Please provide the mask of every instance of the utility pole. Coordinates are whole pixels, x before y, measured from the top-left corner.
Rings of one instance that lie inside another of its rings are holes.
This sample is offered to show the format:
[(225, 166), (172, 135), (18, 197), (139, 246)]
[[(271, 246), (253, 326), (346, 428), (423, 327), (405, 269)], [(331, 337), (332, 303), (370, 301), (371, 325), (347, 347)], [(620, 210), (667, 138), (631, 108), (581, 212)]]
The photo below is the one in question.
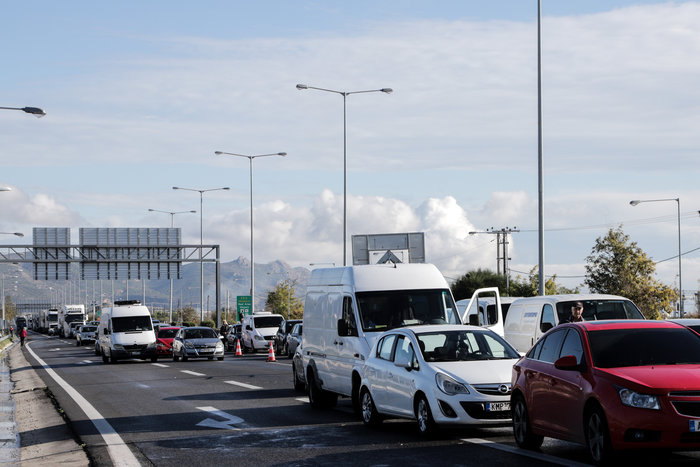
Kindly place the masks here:
[[(497, 230), (491, 227), (483, 231), (473, 231), (469, 232), (469, 235), (482, 234), (489, 234), (496, 235), (497, 245), (496, 260), (497, 258), (497, 274), (503, 274), (506, 278), (506, 289), (509, 290), (509, 275), (508, 262), (510, 259), (508, 255), (508, 235), (515, 232), (521, 232), (515, 227), (512, 228), (508, 227), (502, 228)], [(502, 271), (501, 268), (501, 263), (502, 265)]]

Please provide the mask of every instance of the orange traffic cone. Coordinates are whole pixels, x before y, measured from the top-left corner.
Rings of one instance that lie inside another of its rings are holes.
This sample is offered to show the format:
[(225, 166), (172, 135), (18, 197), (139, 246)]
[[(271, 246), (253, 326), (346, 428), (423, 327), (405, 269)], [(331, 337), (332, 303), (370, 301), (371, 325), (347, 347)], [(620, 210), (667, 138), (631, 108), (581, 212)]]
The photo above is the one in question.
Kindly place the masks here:
[(270, 343), (268, 355), (267, 362), (276, 362), (274, 348), (273, 349), (273, 344), (271, 341)]
[(240, 344), (240, 340), (237, 340), (236, 343), (235, 356), (237, 357), (242, 356), (242, 353)]

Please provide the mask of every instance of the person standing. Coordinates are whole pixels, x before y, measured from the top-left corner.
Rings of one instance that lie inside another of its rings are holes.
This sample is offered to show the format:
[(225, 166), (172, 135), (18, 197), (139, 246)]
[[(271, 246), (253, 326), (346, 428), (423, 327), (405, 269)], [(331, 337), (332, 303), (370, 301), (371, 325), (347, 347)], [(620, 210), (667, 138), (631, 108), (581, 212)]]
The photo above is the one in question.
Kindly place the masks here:
[(567, 321), (568, 322), (583, 322), (584, 320), (582, 316), (583, 308), (583, 303), (579, 301), (574, 304), (571, 309), (571, 314)]
[(27, 336), (27, 332), (26, 328), (22, 327), (19, 331), (20, 336), (21, 346), (24, 346), (25, 339)]

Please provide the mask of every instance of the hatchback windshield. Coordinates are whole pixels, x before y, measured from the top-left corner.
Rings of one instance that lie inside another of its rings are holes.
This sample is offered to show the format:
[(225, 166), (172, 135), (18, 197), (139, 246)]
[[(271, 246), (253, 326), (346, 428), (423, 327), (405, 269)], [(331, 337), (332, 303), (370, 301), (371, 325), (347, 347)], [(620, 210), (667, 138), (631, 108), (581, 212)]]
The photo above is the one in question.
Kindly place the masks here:
[(496, 334), (486, 331), (449, 330), (439, 332), (421, 333), (416, 335), (424, 359), (429, 362), (435, 362), (504, 359), (515, 359), (520, 356), (512, 347)]
[(189, 329), (185, 330), (184, 337), (186, 339), (212, 338), (217, 338), (216, 332), (212, 329), (206, 328), (204, 329)]
[(437, 289), (421, 290), (357, 292), (357, 302), (364, 331), (382, 331), (402, 326), (429, 324), (461, 324), (455, 304), (449, 291)]
[(589, 339), (594, 367), (609, 368), (637, 366), (700, 363), (700, 336), (687, 329), (616, 329), (616, 330), (589, 331)]
[(177, 333), (179, 329), (175, 328), (171, 328), (173, 329), (160, 329), (158, 333), (158, 337), (161, 338), (174, 338)]
[(118, 317), (112, 318), (112, 326), (113, 332), (124, 332), (147, 331), (152, 330), (152, 324), (150, 316), (132, 316), (128, 317)]

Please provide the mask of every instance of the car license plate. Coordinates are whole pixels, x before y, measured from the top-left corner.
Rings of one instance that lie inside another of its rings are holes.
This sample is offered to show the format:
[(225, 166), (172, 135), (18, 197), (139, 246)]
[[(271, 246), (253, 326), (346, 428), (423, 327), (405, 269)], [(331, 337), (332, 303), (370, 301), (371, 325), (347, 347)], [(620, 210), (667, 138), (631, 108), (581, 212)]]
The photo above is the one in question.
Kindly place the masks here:
[(693, 420), (689, 420), (689, 426), (690, 432), (700, 432), (700, 420), (695, 419)]
[(511, 410), (510, 402), (493, 402), (491, 403), (487, 403), (486, 406), (486, 411), (490, 412), (503, 411), (507, 411)]

